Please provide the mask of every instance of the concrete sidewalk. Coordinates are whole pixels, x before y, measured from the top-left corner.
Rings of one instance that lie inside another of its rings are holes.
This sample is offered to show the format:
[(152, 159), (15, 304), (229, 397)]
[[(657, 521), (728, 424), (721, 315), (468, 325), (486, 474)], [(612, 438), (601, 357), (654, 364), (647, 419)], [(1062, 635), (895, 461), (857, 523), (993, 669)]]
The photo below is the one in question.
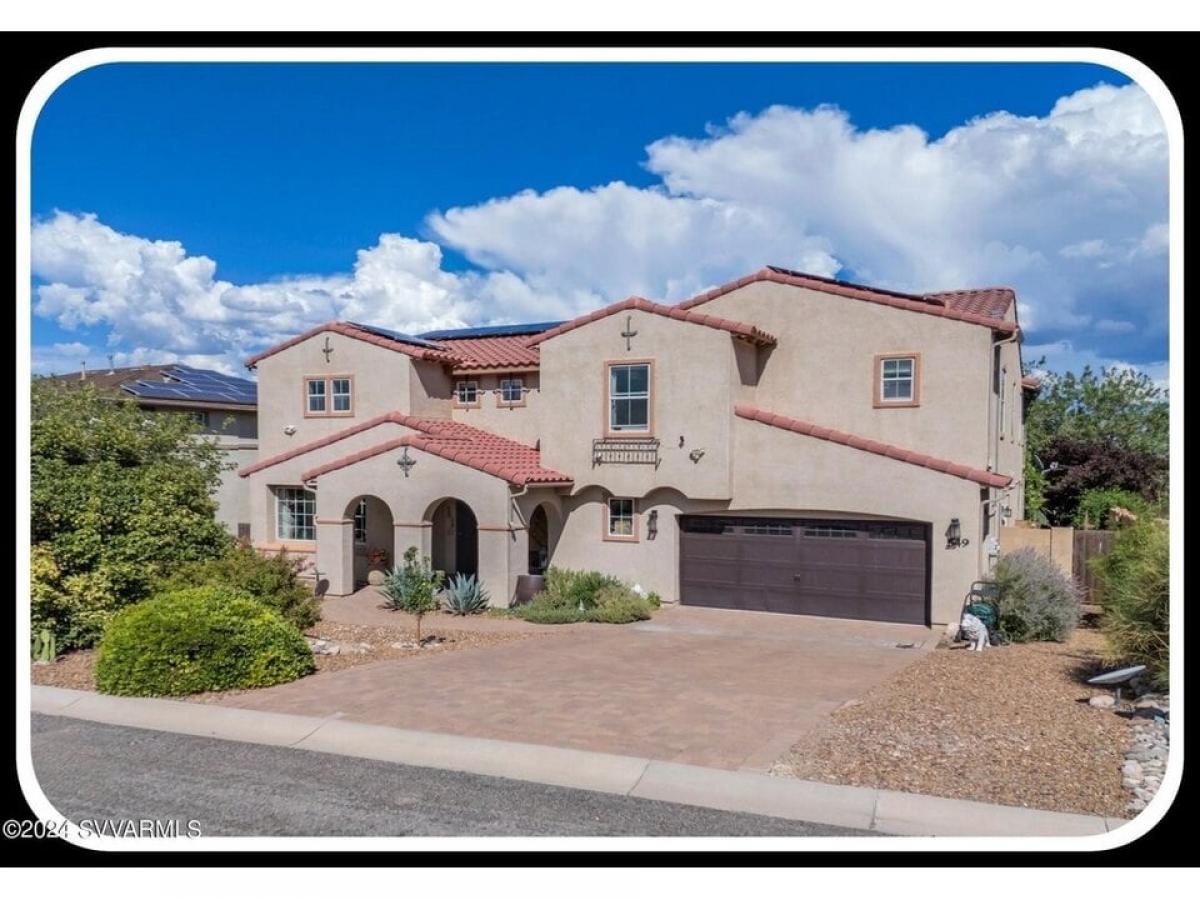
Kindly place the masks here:
[(123, 698), (37, 685), (31, 687), (32, 711), (125, 726), (337, 754), (431, 768), (465, 772), (725, 810), (867, 830), (889, 835), (958, 836), (1084, 836), (1104, 833), (1125, 824), (1125, 820), (1019, 808), (857, 787), (834, 785), (595, 752), (409, 730), (337, 719), (274, 713), (149, 698)]

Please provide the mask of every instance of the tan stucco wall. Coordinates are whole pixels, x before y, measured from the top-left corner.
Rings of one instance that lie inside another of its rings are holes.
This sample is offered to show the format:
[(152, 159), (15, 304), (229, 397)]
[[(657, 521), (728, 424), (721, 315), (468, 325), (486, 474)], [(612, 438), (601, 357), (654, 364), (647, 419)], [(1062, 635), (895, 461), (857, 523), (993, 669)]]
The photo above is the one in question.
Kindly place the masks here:
[[(552, 411), (546, 407), (540, 387), (540, 374), (535, 371), (509, 374), (456, 375), (450, 378), (446, 396), (458, 380), (475, 381), (479, 387), (479, 405), (474, 407), (452, 406), (452, 419), (496, 433), (531, 446), (542, 436), (545, 420), (553, 418)], [(508, 407), (500, 405), (499, 385), (501, 380), (518, 377), (524, 379), (524, 406)]]
[(252, 516), (248, 483), (237, 474), (238, 469), (257, 461), (258, 455), (255, 442), (251, 441), (222, 441), (224, 460), (221, 478), (213, 497), (217, 504), (216, 517), (232, 535), (237, 535), (239, 523), (252, 523)]
[[(412, 359), (404, 354), (335, 333), (321, 333), (264, 359), (258, 364), (259, 444), (262, 457), (270, 456), (343, 429), (370, 418), (392, 411), (412, 412)], [(305, 417), (304, 377), (353, 375), (353, 415)], [(431, 415), (440, 408), (438, 404), (422, 404), (421, 415)], [(326, 362), (322, 351), (327, 336), (333, 349), (330, 361)], [(287, 425), (295, 426), (296, 432), (289, 436), (283, 432)], [(448, 410), (440, 416), (449, 417)]]
[[(696, 307), (695, 311), (753, 324), (777, 337), (779, 343), (766, 358), (757, 387), (741, 394), (763, 409), (984, 469), (988, 460), (987, 433), (991, 330), (980, 326), (777, 283), (755, 282)], [(875, 355), (920, 353), (920, 407), (874, 408)]]
[[(578, 490), (590, 484), (600, 485), (617, 495), (638, 497), (657, 487), (671, 487), (694, 499), (728, 498), (730, 481), (730, 435), (736, 366), (731, 336), (726, 332), (642, 312), (632, 312), (630, 324), (638, 333), (628, 350), (623, 336), (626, 314), (610, 316), (541, 343), (541, 446), (543, 466), (573, 475)], [(608, 414), (606, 361), (653, 359), (653, 435), (659, 438), (661, 462), (657, 468), (650, 465), (592, 465), (592, 440), (604, 436)], [(692, 450), (705, 451), (698, 463), (688, 458)]]

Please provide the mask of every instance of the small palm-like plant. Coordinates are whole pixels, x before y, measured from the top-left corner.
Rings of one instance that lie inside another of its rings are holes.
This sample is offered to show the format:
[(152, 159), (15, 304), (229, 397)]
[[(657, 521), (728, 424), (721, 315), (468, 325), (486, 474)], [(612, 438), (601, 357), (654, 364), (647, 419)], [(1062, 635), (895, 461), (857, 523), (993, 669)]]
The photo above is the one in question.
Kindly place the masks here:
[(450, 578), (446, 588), (445, 607), (446, 611), (456, 615), (464, 616), (482, 612), (489, 604), (489, 594), (475, 575), (456, 574)]
[(421, 641), (421, 622), (424, 615), (437, 609), (439, 604), (436, 596), (442, 585), (443, 572), (431, 570), (429, 557), (419, 558), (417, 548), (410, 546), (405, 552), (402, 565), (394, 567), (387, 575), (381, 587), (387, 608), (411, 613), (416, 619), (416, 638), (419, 645)]

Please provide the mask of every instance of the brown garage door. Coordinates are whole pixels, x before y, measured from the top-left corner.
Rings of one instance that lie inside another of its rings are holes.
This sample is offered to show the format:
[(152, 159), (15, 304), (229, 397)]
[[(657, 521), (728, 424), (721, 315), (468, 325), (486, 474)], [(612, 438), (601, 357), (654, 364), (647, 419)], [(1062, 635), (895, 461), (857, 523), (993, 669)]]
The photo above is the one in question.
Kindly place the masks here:
[(734, 517), (684, 516), (680, 520), (681, 603), (689, 605), (928, 624), (928, 527), (922, 523), (902, 522)]

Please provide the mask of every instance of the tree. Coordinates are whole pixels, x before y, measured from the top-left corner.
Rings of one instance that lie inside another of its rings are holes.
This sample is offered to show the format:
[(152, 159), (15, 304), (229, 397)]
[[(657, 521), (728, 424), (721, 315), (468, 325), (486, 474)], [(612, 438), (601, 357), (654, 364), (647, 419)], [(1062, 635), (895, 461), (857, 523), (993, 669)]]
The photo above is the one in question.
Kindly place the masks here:
[(431, 570), (429, 557), (418, 559), (418, 549), (411, 545), (404, 553), (403, 564), (395, 567), (388, 573), (381, 587), (389, 608), (410, 613), (416, 618), (416, 639), (419, 646), (421, 642), (421, 623), (424, 615), (439, 608), (437, 594), (441, 589), (444, 576), (443, 572)]
[(145, 413), (132, 400), (100, 396), (91, 385), (74, 386), (40, 378), (32, 384), (31, 461), (31, 536), (34, 552), (32, 596), (34, 629), (49, 628), (61, 650), (91, 646), (117, 609), (146, 597), (155, 579), (174, 563), (217, 558), (229, 549), (233, 540), (216, 520), (212, 494), (219, 481), (223, 458), (216, 444), (198, 437), (199, 425), (187, 414)]
[[(1169, 412), (1166, 392), (1145, 374), (1114, 366), (1098, 373), (1086, 366), (1080, 374), (1042, 374), (1042, 391), (1031, 401), (1026, 414), (1026, 513), (1031, 519), (1043, 514), (1052, 524), (1068, 524), (1075, 514), (1080, 496), (1089, 489), (1118, 488), (1133, 491), (1152, 502), (1165, 494), (1169, 438)], [(1031, 367), (1037, 369), (1042, 362), (1034, 362)]]
[(1046, 465), (1042, 510), (1053, 525), (1070, 525), (1085, 494), (1095, 489), (1116, 488), (1137, 494), (1149, 504), (1156, 502), (1165, 491), (1167, 460), (1142, 451), (1132, 450), (1110, 441), (1078, 439), (1073, 437), (1057, 436), (1042, 449), (1042, 458)]

